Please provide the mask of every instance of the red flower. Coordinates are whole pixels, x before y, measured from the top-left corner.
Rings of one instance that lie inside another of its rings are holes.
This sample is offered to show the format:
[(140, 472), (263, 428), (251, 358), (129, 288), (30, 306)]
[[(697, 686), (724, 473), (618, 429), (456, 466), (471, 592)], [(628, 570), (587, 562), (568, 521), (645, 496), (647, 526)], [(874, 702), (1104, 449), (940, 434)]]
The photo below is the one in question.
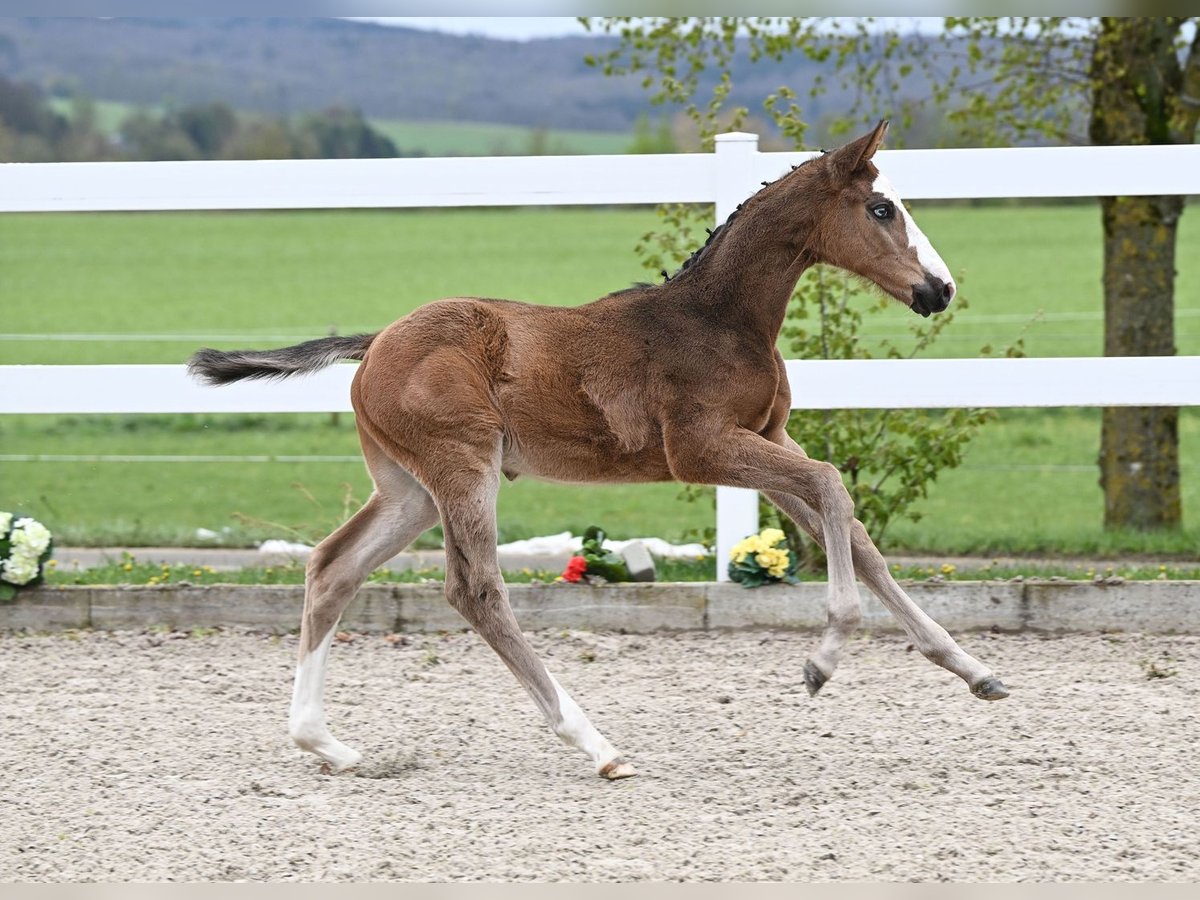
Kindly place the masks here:
[(567, 582), (576, 583), (580, 581), (587, 568), (587, 563), (585, 558), (581, 556), (572, 556), (569, 561), (566, 568), (561, 577)]

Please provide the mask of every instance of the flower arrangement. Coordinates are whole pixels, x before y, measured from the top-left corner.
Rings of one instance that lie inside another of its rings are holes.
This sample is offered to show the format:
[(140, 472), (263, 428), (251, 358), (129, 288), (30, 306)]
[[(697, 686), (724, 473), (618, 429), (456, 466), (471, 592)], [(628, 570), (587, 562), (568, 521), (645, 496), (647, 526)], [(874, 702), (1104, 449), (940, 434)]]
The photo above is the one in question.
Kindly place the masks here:
[(49, 560), (53, 547), (51, 533), (44, 525), (32, 518), (7, 512), (0, 512), (0, 601), (12, 600), (18, 588), (38, 583), (44, 575), (45, 563)]
[(584, 531), (581, 553), (571, 557), (564, 572), (557, 580), (570, 583), (601, 581), (606, 582), (632, 581), (628, 566), (624, 560), (602, 546), (607, 534), (597, 526), (590, 526)]
[(766, 528), (756, 535), (748, 536), (732, 548), (728, 570), (730, 579), (747, 587), (756, 587), (766, 583), (777, 582), (798, 583), (795, 576), (796, 562), (786, 545), (785, 533), (780, 529)]

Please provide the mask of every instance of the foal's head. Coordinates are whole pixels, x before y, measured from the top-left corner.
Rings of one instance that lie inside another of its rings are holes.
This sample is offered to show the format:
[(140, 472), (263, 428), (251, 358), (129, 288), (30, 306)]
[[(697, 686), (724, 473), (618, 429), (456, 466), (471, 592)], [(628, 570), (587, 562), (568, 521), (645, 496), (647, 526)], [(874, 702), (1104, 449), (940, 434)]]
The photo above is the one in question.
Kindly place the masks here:
[(887, 130), (887, 121), (882, 121), (868, 134), (812, 162), (826, 175), (825, 192), (826, 201), (813, 248), (820, 260), (865, 277), (924, 317), (946, 310), (957, 289), (947, 267), (911, 217), (889, 181), (871, 161)]

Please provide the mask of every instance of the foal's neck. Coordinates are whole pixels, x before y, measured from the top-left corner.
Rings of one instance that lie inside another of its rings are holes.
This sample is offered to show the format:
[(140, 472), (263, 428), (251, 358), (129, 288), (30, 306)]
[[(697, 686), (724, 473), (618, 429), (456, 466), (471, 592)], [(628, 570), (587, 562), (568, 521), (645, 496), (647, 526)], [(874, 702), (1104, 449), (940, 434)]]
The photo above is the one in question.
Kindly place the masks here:
[(688, 268), (678, 276), (678, 288), (692, 293), (691, 301), (720, 311), (722, 321), (738, 329), (760, 335), (773, 348), (782, 326), (789, 300), (802, 273), (816, 261), (815, 235), (819, 225), (820, 205), (811, 174), (801, 169), (770, 185), (744, 203)]

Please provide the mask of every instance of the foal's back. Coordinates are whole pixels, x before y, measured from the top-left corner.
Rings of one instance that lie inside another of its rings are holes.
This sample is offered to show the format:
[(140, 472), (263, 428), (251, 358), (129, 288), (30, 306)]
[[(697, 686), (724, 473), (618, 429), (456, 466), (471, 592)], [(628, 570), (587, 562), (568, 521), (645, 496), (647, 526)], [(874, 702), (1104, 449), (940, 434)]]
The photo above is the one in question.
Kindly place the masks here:
[(421, 472), (424, 462), (468, 443), (482, 462), (495, 459), (510, 479), (523, 474), (564, 481), (666, 481), (672, 477), (662, 451), (660, 423), (666, 396), (655, 370), (662, 365), (661, 348), (668, 326), (644, 327), (653, 320), (642, 292), (630, 291), (573, 308), (480, 298), (450, 298), (428, 304), (390, 325), (374, 339), (355, 378), (352, 396), (356, 413), (372, 437), (401, 454), (400, 462)]

